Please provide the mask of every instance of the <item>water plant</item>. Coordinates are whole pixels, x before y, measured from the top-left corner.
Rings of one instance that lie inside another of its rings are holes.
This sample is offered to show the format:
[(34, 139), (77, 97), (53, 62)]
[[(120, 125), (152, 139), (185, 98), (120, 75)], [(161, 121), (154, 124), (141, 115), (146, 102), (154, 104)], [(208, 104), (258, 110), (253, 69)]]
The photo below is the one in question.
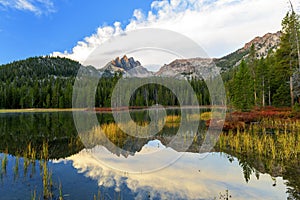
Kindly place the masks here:
[(31, 195), (31, 199), (30, 197), (31, 200), (36, 200), (36, 190), (35, 188)]
[(216, 146), (218, 148), (225, 151), (225, 152), (229, 150), (239, 154), (248, 155), (257, 155), (258, 157), (262, 157), (278, 161), (287, 162), (291, 159), (295, 159), (299, 158), (300, 154), (300, 121), (290, 121), (278, 119), (265, 119), (258, 123), (250, 124), (247, 129), (233, 131), (229, 129), (228, 133), (222, 133)]
[(3, 154), (3, 156), (1, 164), (1, 175), (4, 174), (5, 176), (8, 162), (7, 154), (5, 154), (7, 153)]
[(57, 199), (62, 200), (63, 200), (63, 196), (62, 187), (61, 183), (59, 183), (59, 198)]
[(92, 199), (96, 200), (100, 200), (101, 198), (101, 194), (99, 189), (97, 194), (98, 195), (94, 194), (94, 198)]
[(222, 200), (220, 199), (225, 200), (230, 200), (228, 199), (233, 197), (229, 194), (229, 190), (228, 189), (224, 191), (226, 192), (224, 194), (220, 192), (219, 195), (219, 199)]
[(14, 180), (16, 180), (19, 176), (19, 161), (20, 157), (18, 156), (16, 156), (15, 161), (15, 165), (13, 169), (14, 173)]
[(288, 192), (291, 199), (298, 199), (299, 193), (299, 182), (297, 176), (298, 176), (297, 172), (299, 164), (300, 148), (300, 121), (298, 120), (285, 119), (281, 118), (269, 118), (267, 117), (255, 123), (248, 124), (245, 129), (241, 130), (239, 129), (226, 131), (221, 134), (218, 141), (215, 146), (216, 150), (227, 153), (229, 155), (236, 157), (243, 171), (245, 180), (246, 182), (250, 180), (250, 176), (254, 173), (258, 180), (259, 176), (258, 170), (261, 173), (267, 173), (275, 177), (280, 176), (284, 177), (289, 181), (285, 184), (291, 188)]

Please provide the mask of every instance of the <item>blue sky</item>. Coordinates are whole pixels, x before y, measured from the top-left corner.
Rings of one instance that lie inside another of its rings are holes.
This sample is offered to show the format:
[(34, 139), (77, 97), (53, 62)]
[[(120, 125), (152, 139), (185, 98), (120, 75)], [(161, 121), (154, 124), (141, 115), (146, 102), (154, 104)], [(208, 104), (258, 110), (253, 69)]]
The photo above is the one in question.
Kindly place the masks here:
[[(184, 34), (203, 46), (210, 56), (219, 57), (235, 50), (256, 36), (262, 35), (268, 32), (276, 32), (280, 29), (281, 20), (289, 8), (284, 0), (91, 0), (87, 1), (79, 0), (0, 0), (0, 64), (6, 63), (33, 56), (46, 55), (56, 55), (68, 57), (82, 62), (95, 46), (99, 46), (107, 39), (119, 33), (138, 28), (151, 27), (168, 29)], [(299, 6), (295, 0), (296, 7)]]
[(131, 18), (135, 8), (140, 8), (146, 11), (150, 9), (151, 0), (100, 0), (91, 0), (87, 1), (77, 0), (60, 0), (52, 1), (54, 5), (49, 8), (40, 4), (33, 2), (41, 11), (33, 11), (26, 9), (17, 8), (14, 5), (8, 6), (3, 5), (0, 0), (0, 60), (0, 64), (6, 63), (15, 60), (26, 58), (32, 56), (44, 55), (52, 53), (54, 51), (61, 51), (70, 50), (78, 41), (94, 32), (100, 26), (113, 24), (115, 21), (119, 21), (123, 24), (127, 24)]

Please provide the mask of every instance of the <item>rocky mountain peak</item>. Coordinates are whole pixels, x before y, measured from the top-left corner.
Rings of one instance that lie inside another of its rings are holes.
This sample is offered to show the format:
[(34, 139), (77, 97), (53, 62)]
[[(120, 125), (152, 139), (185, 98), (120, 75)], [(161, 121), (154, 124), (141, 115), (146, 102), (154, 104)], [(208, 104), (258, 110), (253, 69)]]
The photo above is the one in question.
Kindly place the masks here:
[[(128, 57), (125, 55), (124, 55), (121, 60), (122, 64), (124, 62), (125, 63), (129, 62)], [(133, 59), (132, 56), (131, 58)]]
[(249, 42), (247, 43), (241, 48), (236, 51), (225, 56), (221, 58), (218, 58), (214, 59), (216, 65), (222, 69), (222, 71), (225, 71), (240, 64), (241, 60), (246, 59), (249, 55), (250, 49), (252, 45), (254, 45), (257, 59), (259, 59), (268, 55), (269, 51), (275, 51), (279, 48), (281, 33), (279, 30), (278, 32), (274, 33), (268, 33), (262, 36), (258, 36), (253, 39)]
[(279, 31), (275, 33), (268, 33), (261, 37), (259, 36), (255, 37), (254, 39), (247, 43), (246, 43), (242, 49), (242, 50), (246, 51), (250, 49), (253, 44), (254, 44), (257, 55), (258, 59), (259, 58), (267, 56), (268, 52), (271, 50), (275, 50), (279, 47), (281, 32)]
[(125, 76), (142, 77), (150, 76), (153, 74), (147, 70), (147, 69), (143, 67), (139, 61), (135, 61), (133, 57), (128, 58), (125, 54), (121, 59), (118, 57), (113, 60), (100, 70), (101, 71), (105, 72), (108, 76), (110, 76), (116, 72), (120, 72), (124, 74)]
[(118, 57), (111, 61), (108, 65), (113, 65), (110, 67), (115, 67), (119, 68), (119, 71), (125, 71), (123, 70), (127, 71), (136, 67), (141, 66), (141, 63), (139, 61), (135, 61), (134, 58), (130, 57), (129, 59), (125, 54), (121, 59)]

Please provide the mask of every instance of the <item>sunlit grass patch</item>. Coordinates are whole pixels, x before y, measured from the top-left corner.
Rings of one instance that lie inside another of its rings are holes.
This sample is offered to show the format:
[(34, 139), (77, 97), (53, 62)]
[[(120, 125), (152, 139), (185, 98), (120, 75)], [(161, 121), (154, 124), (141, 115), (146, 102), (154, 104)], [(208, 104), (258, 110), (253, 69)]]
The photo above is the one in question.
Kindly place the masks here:
[(165, 117), (165, 122), (168, 123), (180, 123), (181, 119), (181, 116), (177, 115), (169, 115)]
[(300, 122), (298, 121), (283, 120), (277, 119), (276, 120), (266, 119), (257, 124), (252, 124), (247, 128), (242, 131), (238, 129), (235, 133), (231, 130), (227, 133), (222, 133), (216, 146), (220, 148), (220, 150), (230, 150), (237, 153), (245, 155), (255, 155), (279, 161), (287, 161), (291, 159), (295, 159), (299, 158), (300, 154)]
[(225, 113), (217, 112), (204, 112), (200, 114), (200, 119), (206, 121), (212, 119), (212, 118), (217, 119), (221, 119), (225, 118)]

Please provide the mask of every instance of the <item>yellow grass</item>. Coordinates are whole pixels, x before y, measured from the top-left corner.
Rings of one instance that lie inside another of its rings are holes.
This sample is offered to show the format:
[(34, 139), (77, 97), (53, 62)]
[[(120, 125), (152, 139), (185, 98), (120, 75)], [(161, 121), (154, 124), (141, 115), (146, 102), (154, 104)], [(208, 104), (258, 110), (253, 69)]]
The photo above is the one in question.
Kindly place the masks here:
[[(212, 117), (213, 117), (219, 119), (221, 119), (225, 117), (225, 114), (220, 112), (209, 112), (205, 112), (200, 114), (200, 119), (202, 120), (206, 120), (204, 121), (212, 119)], [(212, 116), (212, 113), (215, 115)]]
[(205, 113), (201, 113), (200, 118), (202, 120), (208, 120), (212, 118), (212, 113), (210, 112), (203, 112)]
[(177, 115), (169, 115), (165, 117), (165, 122), (168, 123), (180, 123), (181, 119), (181, 116)]
[[(231, 132), (221, 134), (217, 146), (222, 150), (230, 149), (232, 151), (243, 154), (254, 155), (266, 157), (275, 160), (287, 161), (290, 159), (298, 159), (300, 155), (300, 121), (296, 121), (276, 120), (264, 120), (259, 124), (254, 124), (240, 133), (239, 130), (235, 133)], [(268, 127), (269, 131), (273, 129), (274, 133), (268, 133), (265, 128)]]

